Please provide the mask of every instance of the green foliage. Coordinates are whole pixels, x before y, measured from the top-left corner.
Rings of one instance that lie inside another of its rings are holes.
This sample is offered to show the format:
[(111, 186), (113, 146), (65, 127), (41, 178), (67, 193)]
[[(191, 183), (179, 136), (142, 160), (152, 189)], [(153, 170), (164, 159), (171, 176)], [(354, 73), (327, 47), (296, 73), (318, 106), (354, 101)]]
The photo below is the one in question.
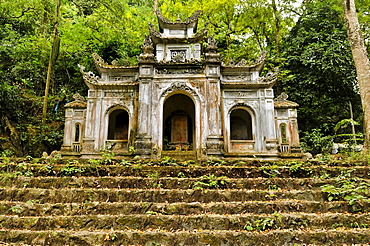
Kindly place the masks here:
[(129, 146), (129, 151), (131, 155), (134, 155), (136, 150), (135, 151), (135, 147), (133, 146)]
[(14, 174), (16, 175), (28, 177), (32, 177), (33, 175), (33, 173), (31, 169), (30, 168), (29, 164), (25, 162), (20, 162), (22, 163), (17, 164), (17, 166), (16, 166)]
[(354, 125), (358, 125), (360, 124), (352, 119), (344, 119), (340, 121), (335, 125), (334, 130), (336, 132), (340, 129), (349, 127), (350, 126), (353, 124)]
[(86, 170), (86, 168), (82, 166), (77, 162), (79, 161), (72, 161), (64, 166), (60, 171), (61, 176), (73, 176), (81, 174), (85, 172)]
[(214, 166), (221, 166), (226, 164), (227, 163), (223, 160), (216, 158), (212, 158), (211, 156), (211, 158), (207, 160), (207, 165)]
[(113, 162), (114, 155), (115, 155), (113, 151), (106, 149), (105, 149), (101, 151), (102, 155), (102, 163), (105, 164), (112, 164)]
[(301, 139), (301, 145), (304, 150), (309, 152), (313, 154), (314, 155), (321, 153), (331, 153), (333, 144), (333, 136), (326, 136), (322, 133), (320, 129), (312, 129), (312, 131), (310, 132), (303, 132)]
[(152, 187), (154, 188), (158, 188), (162, 187), (163, 184), (160, 182), (159, 177), (159, 173), (156, 171), (152, 173), (147, 175), (149, 179), (150, 177), (152, 180)]
[(176, 160), (177, 159), (174, 159), (168, 156), (164, 156), (160, 161), (161, 165), (166, 166), (178, 166), (178, 164)]
[(18, 206), (12, 206), (10, 209), (11, 212), (19, 214), (22, 212), (20, 207)]
[[(151, 11), (151, 2), (147, 1), (105, 0), (101, 1), (91, 0), (67, 0), (62, 2), (58, 28), (58, 34), (61, 40), (60, 52), (55, 64), (51, 80), (50, 95), (48, 109), (48, 121), (50, 130), (39, 128), (48, 60), (51, 47), (51, 35), (53, 28), (56, 1), (34, 0), (5, 0), (0, 2), (0, 78), (0, 136), (13, 136), (8, 142), (0, 145), (0, 153), (4, 149), (11, 149), (18, 157), (27, 155), (40, 156), (43, 151), (50, 152), (61, 147), (62, 129), (52, 127), (55, 122), (62, 122), (64, 117), (63, 106), (77, 92), (85, 94), (86, 88), (77, 64), (81, 64), (93, 71), (91, 53), (96, 52), (100, 54), (109, 62), (115, 61), (122, 65), (133, 65), (136, 61), (136, 57), (140, 54), (142, 41), (147, 32), (147, 22), (152, 21), (154, 16), (146, 14)], [(14, 126), (14, 131), (10, 131), (9, 124)], [(5, 119), (10, 122), (7, 126)]]
[(341, 200), (348, 201), (351, 206), (357, 202), (360, 202), (364, 200), (369, 200), (370, 198), (369, 196), (370, 184), (365, 180), (355, 177), (351, 178), (351, 171), (347, 172), (342, 172), (337, 178), (336, 176), (336, 181), (334, 185), (330, 184), (321, 186), (322, 191), (327, 194), (328, 201), (339, 201)]
[(0, 157), (12, 157), (14, 154), (14, 152), (8, 149), (3, 150), (5, 151), (0, 152)]
[(271, 50), (271, 56), (275, 56), (281, 37), (286, 35), (294, 23), (294, 18), (297, 12), (293, 1), (281, 1), (275, 9), (271, 1), (252, 0), (248, 1), (234, 0), (219, 0), (206, 2), (201, 0), (190, 1), (172, 0), (163, 0), (159, 2), (159, 8), (165, 16), (174, 22), (178, 17), (183, 21), (197, 10), (202, 10), (199, 25), (201, 29), (207, 24), (208, 33), (214, 36), (218, 42), (219, 50), (223, 57), (226, 63), (237, 62), (243, 59), (250, 61), (254, 61), (260, 54), (262, 50)]
[[(299, 19), (296, 25), (285, 39), (282, 48), (282, 53), (284, 64), (282, 68), (284, 76), (281, 79), (281, 88), (290, 96), (291, 100), (297, 102), (300, 106), (298, 110), (299, 128), (303, 131), (304, 135), (312, 134), (317, 135), (314, 129), (320, 129), (322, 136), (334, 135), (334, 126), (339, 120), (350, 117), (348, 103), (350, 100), (353, 106), (355, 118), (358, 118), (361, 113), (361, 103), (357, 87), (355, 70), (345, 28), (343, 17), (337, 6), (329, 2), (315, 1), (311, 3), (307, 3), (305, 12)], [(320, 151), (318, 147), (312, 146), (313, 151)], [(304, 140), (308, 142), (308, 137)]]
[(194, 182), (193, 187), (193, 189), (203, 190), (204, 189), (217, 189), (225, 185), (228, 181), (227, 177), (224, 176), (218, 177), (212, 174), (208, 174), (210, 175), (204, 175), (202, 176), (200, 181), (198, 181)]
[(244, 227), (244, 230), (251, 231), (263, 231), (273, 229), (278, 229), (281, 222), (282, 215), (276, 212), (273, 215), (273, 217), (268, 217), (254, 221), (248, 221)]
[(271, 178), (275, 178), (279, 176), (280, 174), (280, 170), (279, 172), (280, 167), (277, 165), (272, 165), (270, 166), (264, 166), (260, 167), (260, 168), (265, 175), (267, 175), (267, 177)]

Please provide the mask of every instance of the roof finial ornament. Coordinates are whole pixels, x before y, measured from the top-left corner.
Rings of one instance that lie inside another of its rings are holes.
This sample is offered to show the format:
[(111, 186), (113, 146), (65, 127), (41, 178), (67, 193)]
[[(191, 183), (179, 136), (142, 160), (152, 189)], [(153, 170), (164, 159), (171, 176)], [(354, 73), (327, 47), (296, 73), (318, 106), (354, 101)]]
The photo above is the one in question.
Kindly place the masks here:
[(282, 92), (278, 97), (277, 96), (275, 100), (279, 100), (279, 101), (283, 100), (287, 100), (288, 99), (288, 95), (286, 93)]
[(208, 37), (207, 44), (207, 48), (205, 49), (210, 50), (217, 50), (217, 43), (213, 36), (212, 35)]
[(179, 14), (176, 20), (176, 22), (180, 23), (181, 22), (183, 21), (181, 19)]
[(73, 99), (77, 102), (86, 102), (86, 99), (78, 93), (77, 93), (73, 95)]
[(150, 36), (149, 35), (145, 37), (144, 42), (142, 46), (142, 50), (143, 50), (142, 54), (140, 54), (140, 58), (139, 61), (142, 62), (146, 62), (150, 61), (151, 62), (155, 60), (154, 53), (153, 54), (154, 50), (153, 42)]
[(205, 57), (206, 57), (206, 61), (211, 62), (218, 62), (222, 59), (220, 59), (220, 55), (217, 51), (217, 43), (213, 36), (209, 36), (207, 42), (206, 52)]

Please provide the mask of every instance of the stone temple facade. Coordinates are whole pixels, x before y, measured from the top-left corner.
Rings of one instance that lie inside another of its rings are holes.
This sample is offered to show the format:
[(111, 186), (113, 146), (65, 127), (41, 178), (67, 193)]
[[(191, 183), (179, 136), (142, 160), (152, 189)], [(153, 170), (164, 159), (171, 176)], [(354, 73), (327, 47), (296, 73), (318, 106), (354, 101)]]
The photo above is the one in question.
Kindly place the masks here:
[(273, 87), (277, 79), (277, 74), (267, 74), (265, 78), (259, 76), (264, 65), (265, 53), (252, 65), (242, 61), (237, 64), (225, 66), (221, 61), (216, 43), (212, 37), (206, 38), (206, 30), (197, 30), (199, 11), (184, 22), (180, 20), (173, 23), (157, 12), (159, 29), (149, 24), (150, 33), (144, 42), (137, 66), (132, 67), (109, 65), (97, 53), (93, 56), (99, 76), (80, 68), (85, 82), (89, 88), (87, 99), (75, 94), (75, 100), (65, 106), (66, 110), (64, 141), (62, 148), (62, 155), (86, 158), (99, 157), (102, 149), (108, 149), (114, 152), (116, 156), (137, 156), (156, 159), (166, 156), (190, 158), (201, 160), (213, 157), (220, 158), (246, 158), (275, 159), (300, 156), (300, 148), (297, 121), (297, 104), (287, 100), (285, 93), (274, 99)]

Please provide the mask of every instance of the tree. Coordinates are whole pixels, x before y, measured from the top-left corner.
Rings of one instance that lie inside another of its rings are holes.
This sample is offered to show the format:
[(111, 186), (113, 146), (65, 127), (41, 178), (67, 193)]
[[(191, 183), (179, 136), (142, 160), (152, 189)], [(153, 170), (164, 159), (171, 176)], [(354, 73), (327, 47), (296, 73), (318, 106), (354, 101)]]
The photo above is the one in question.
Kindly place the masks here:
[(318, 1), (311, 4), (307, 4), (305, 13), (300, 17), (296, 25), (285, 39), (282, 49), (282, 56), (285, 60), (285, 64), (282, 68), (281, 77), (282, 88), (289, 95), (291, 100), (297, 102), (300, 106), (298, 110), (299, 127), (303, 132), (308, 134), (315, 129), (320, 129), (324, 135), (334, 135), (334, 127), (339, 120), (350, 118), (348, 102), (350, 101), (354, 107), (355, 118), (359, 117), (361, 110), (361, 102), (358, 94), (356, 76), (353, 63), (344, 23), (341, 14), (335, 5), (324, 2)]
[(224, 62), (233, 61), (237, 62), (243, 59), (249, 61), (253, 61), (260, 55), (262, 50), (268, 50), (271, 58), (279, 54), (279, 49), (281, 38), (287, 34), (294, 23), (294, 18), (297, 14), (293, 5), (296, 1), (276, 0), (218, 0), (212, 1), (196, 0), (192, 1), (176, 0), (159, 0), (159, 7), (163, 14), (170, 19), (176, 19), (181, 12), (180, 18), (184, 19), (189, 16), (196, 10), (201, 10), (202, 16), (200, 21), (200, 25), (208, 24), (208, 31), (209, 35), (213, 35), (218, 42), (219, 51), (223, 57)]
[(354, 62), (356, 67), (357, 78), (359, 86), (362, 104), (364, 115), (364, 130), (365, 136), (364, 149), (368, 151), (370, 146), (370, 64), (367, 51), (361, 31), (358, 19), (354, 0), (342, 0), (344, 11), (345, 20), (347, 25), (347, 29), (348, 39), (349, 39)]

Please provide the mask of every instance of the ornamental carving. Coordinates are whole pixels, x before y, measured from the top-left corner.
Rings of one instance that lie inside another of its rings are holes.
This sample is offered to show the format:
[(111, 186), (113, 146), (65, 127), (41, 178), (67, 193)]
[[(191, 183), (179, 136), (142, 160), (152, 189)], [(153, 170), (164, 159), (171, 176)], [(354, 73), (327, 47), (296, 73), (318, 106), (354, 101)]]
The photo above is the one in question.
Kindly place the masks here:
[(283, 92), (284, 93), (282, 93), (276, 98), (274, 99), (277, 101), (287, 100), (288, 99), (288, 95), (287, 94)]
[(191, 24), (189, 23), (197, 22), (200, 14), (200, 10), (198, 10), (190, 17), (184, 22), (181, 21), (181, 19), (177, 19), (176, 22), (172, 22), (162, 15), (160, 11), (158, 10), (155, 11), (155, 12), (159, 20), (160, 21), (164, 23), (171, 24), (178, 23)]
[(86, 99), (78, 93), (77, 93), (73, 95), (73, 99), (77, 102), (86, 102)]
[(220, 62), (221, 60), (220, 55), (217, 51), (217, 43), (213, 36), (209, 36), (211, 37), (208, 37), (206, 51), (205, 55), (206, 61), (211, 62)]
[(208, 36), (207, 43), (206, 51), (214, 52), (216, 51), (218, 47), (217, 48), (217, 43), (213, 36), (210, 36), (209, 38)]
[(232, 105), (231, 109), (237, 107), (247, 107), (253, 109), (253, 111), (256, 111), (258, 104), (256, 101), (239, 100), (235, 100), (232, 102), (227, 103), (230, 105), (230, 104)]
[(239, 67), (246, 66), (248, 65), (246, 60), (244, 59), (243, 59), (237, 64), (235, 65)]
[(260, 77), (257, 79), (257, 83), (267, 83), (265, 84), (274, 83), (276, 81), (278, 76), (277, 73), (269, 73), (264, 77)]
[(126, 103), (124, 102), (120, 101), (122, 102), (115, 102), (107, 108), (106, 113), (107, 114), (111, 111), (115, 109), (123, 109), (129, 113), (130, 115), (130, 109), (129, 111), (128, 105), (124, 104)]
[(238, 80), (243, 81), (248, 80), (248, 75), (246, 74), (242, 74), (238, 75), (229, 75), (225, 76), (225, 79), (228, 80), (232, 81), (233, 80)]
[(169, 69), (163, 68), (165, 69), (159, 69), (157, 67), (156, 71), (156, 74), (200, 74), (204, 71), (203, 70), (202, 68), (197, 68), (179, 69)]
[(140, 55), (139, 62), (153, 62), (155, 61), (154, 50), (153, 42), (150, 36), (146, 36), (146, 37), (142, 46), (143, 53), (141, 54)]
[(224, 147), (224, 145), (222, 141), (212, 140), (214, 141), (207, 141), (206, 144), (207, 150), (222, 150)]
[(164, 59), (158, 62), (160, 63), (157, 63), (161, 65), (176, 64), (180, 63), (185, 64), (193, 64), (200, 65), (200, 64), (199, 60), (193, 58), (189, 59), (182, 59), (181, 57), (181, 60), (172, 58), (170, 61), (165, 61)]
[(191, 88), (185, 84), (183, 83), (173, 83), (162, 93), (161, 97), (163, 97), (173, 92), (178, 91), (183, 91), (187, 92), (193, 96), (196, 97), (198, 96), (196, 92)]
[(92, 56), (96, 64), (98, 64), (98, 65), (103, 67), (109, 65), (104, 61), (105, 60), (96, 53), (93, 53)]
[(83, 75), (84, 80), (89, 83), (91, 84), (95, 84), (95, 85), (99, 83), (100, 78), (94, 74), (94, 73), (90, 71), (91, 72), (85, 72), (85, 67), (81, 65), (78, 64), (78, 66), (80, 69), (80, 71)]
[(264, 63), (265, 60), (267, 55), (267, 51), (263, 51), (260, 57), (255, 62), (250, 65), (253, 66), (257, 66), (263, 63)]

